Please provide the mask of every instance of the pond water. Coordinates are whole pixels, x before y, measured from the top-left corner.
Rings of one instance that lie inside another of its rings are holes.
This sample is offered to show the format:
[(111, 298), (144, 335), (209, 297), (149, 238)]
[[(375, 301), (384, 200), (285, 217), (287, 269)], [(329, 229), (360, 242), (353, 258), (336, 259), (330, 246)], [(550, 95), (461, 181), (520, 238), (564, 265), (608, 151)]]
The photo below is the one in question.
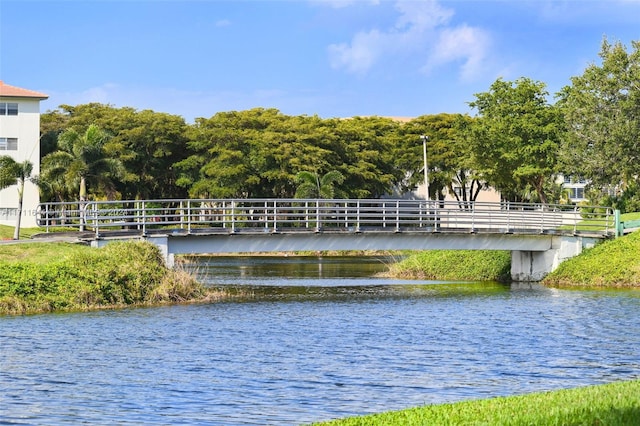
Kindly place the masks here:
[(291, 425), (427, 404), (574, 387), (640, 377), (640, 292), (631, 290), (613, 291), (555, 290), (533, 285), (404, 281), (372, 277), (385, 268), (385, 260), (366, 258), (257, 258), (202, 258), (194, 270), (210, 284), (240, 288), (247, 297), (232, 302), (157, 308), (0, 318), (0, 424), (194, 424), (227, 425), (254, 424)]

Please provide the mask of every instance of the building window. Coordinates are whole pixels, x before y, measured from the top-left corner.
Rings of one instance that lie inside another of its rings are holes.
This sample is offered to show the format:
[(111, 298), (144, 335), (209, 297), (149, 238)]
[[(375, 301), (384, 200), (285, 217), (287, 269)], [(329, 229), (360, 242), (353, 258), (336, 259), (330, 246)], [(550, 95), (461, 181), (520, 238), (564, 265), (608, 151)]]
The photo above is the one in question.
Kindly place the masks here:
[(0, 103), (0, 115), (18, 115), (18, 103), (9, 103), (4, 102)]
[(0, 138), (0, 151), (14, 151), (18, 149), (18, 139), (16, 138)]
[(569, 193), (570, 199), (575, 200), (583, 200), (584, 198), (584, 188), (580, 187), (575, 187), (577, 188), (569, 188)]

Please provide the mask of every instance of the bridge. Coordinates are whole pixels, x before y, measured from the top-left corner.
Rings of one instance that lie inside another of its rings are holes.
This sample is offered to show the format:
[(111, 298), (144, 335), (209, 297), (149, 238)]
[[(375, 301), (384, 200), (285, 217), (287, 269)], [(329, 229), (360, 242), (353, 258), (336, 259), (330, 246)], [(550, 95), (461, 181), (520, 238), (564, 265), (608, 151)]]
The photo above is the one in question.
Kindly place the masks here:
[(147, 240), (159, 246), (169, 265), (173, 265), (174, 255), (191, 254), (240, 253), (345, 250), (426, 250), (443, 249), (510, 250), (512, 258), (512, 278), (516, 281), (538, 281), (566, 259), (576, 255), (599, 240), (614, 237), (618, 232), (619, 213), (607, 207), (591, 207), (568, 205), (546, 205), (522, 203), (466, 203), (399, 199), (176, 199), (166, 200), (91, 201), (81, 203), (44, 203), (39, 205), (37, 217), (39, 225), (45, 228), (47, 233), (62, 229), (79, 231), (83, 239), (98, 247), (115, 240), (130, 239)]

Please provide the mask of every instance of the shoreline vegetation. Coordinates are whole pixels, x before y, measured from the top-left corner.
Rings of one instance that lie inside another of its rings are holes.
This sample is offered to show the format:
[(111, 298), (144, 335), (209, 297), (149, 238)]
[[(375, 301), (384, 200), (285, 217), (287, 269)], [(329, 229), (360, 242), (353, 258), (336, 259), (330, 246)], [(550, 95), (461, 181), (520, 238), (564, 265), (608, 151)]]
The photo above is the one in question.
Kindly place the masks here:
[(227, 292), (207, 287), (197, 282), (191, 274), (179, 269), (171, 270), (166, 267), (159, 249), (149, 242), (116, 242), (99, 249), (93, 249), (84, 245), (69, 243), (30, 243), (0, 245), (0, 315), (19, 315), (53, 312), (85, 311), (131, 307), (154, 306), (181, 303), (207, 303), (231, 297)]

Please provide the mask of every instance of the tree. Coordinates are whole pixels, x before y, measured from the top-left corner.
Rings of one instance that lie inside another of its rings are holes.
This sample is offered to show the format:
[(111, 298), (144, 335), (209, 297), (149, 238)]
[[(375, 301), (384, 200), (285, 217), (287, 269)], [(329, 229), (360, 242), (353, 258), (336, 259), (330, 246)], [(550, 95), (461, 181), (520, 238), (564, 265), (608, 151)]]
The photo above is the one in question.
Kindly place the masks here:
[(8, 156), (0, 156), (0, 190), (6, 188), (15, 184), (16, 182), (16, 170), (15, 172), (16, 162), (12, 157)]
[(33, 170), (33, 164), (27, 160), (20, 163), (16, 162), (12, 157), (6, 156), (0, 156), (0, 189), (15, 184), (18, 186), (18, 203), (16, 223), (13, 239), (15, 240), (19, 239), (21, 224), (24, 190), (26, 181), (35, 180), (31, 175)]
[(558, 102), (564, 115), (566, 131), (562, 146), (561, 154), (563, 171), (578, 176), (587, 178), (595, 187), (618, 186), (625, 191), (637, 186), (640, 172), (640, 41), (632, 41), (633, 51), (629, 52), (621, 43), (611, 44), (604, 38), (600, 53), (601, 65), (592, 64), (587, 67), (582, 75), (571, 78), (571, 85), (564, 88), (560, 93)]
[(113, 123), (113, 135), (105, 145), (105, 152), (121, 161), (125, 174), (115, 185), (123, 199), (185, 198), (187, 194), (186, 190), (176, 186), (178, 174), (173, 165), (187, 156), (186, 143), (186, 126), (183, 117), (146, 110), (138, 112), (132, 109), (121, 108), (113, 111), (113, 117), (117, 120), (118, 124)]
[(392, 193), (395, 184), (404, 178), (404, 172), (396, 167), (396, 162), (394, 156), (394, 149), (398, 146), (400, 139), (398, 122), (388, 118), (376, 117), (356, 117), (348, 120), (337, 119), (327, 120), (327, 126), (334, 135), (336, 142), (332, 148), (337, 158), (328, 166), (341, 172), (345, 178), (344, 185), (345, 191), (350, 198), (376, 198)]
[(470, 140), (474, 167), (488, 183), (502, 193), (503, 199), (513, 201), (531, 201), (533, 192), (541, 203), (548, 203), (547, 186), (552, 183), (557, 169), (557, 159), (560, 135), (561, 119), (558, 108), (547, 103), (546, 84), (526, 78), (521, 78), (512, 83), (499, 79), (492, 84), (488, 92), (475, 94), (476, 100), (468, 104), (478, 111), (479, 115), (472, 125)]
[(334, 170), (328, 172), (321, 177), (316, 173), (305, 171), (299, 172), (296, 176), (296, 181), (299, 184), (296, 191), (295, 198), (310, 198), (331, 199), (335, 197), (336, 192), (335, 185), (340, 184), (344, 181), (344, 176), (338, 171)]
[(188, 189), (190, 195), (194, 197), (219, 198), (235, 197), (248, 198), (255, 196), (256, 185), (260, 184), (261, 179), (256, 169), (259, 165), (252, 153), (260, 142), (262, 132), (266, 129), (276, 110), (255, 109), (251, 111), (219, 113), (208, 119), (198, 118), (188, 132), (189, 141), (188, 146), (192, 154), (176, 165), (183, 172), (177, 182), (178, 185)]
[[(60, 105), (58, 110), (47, 112), (41, 115), (41, 153), (43, 157), (58, 149), (58, 136), (71, 127), (81, 134), (86, 132), (90, 125), (95, 125), (111, 137), (104, 145), (105, 156), (119, 160), (122, 164), (122, 174), (113, 183), (112, 193), (117, 193), (123, 199), (137, 199), (182, 198), (187, 196), (187, 190), (176, 185), (178, 170), (173, 166), (178, 162), (188, 157), (190, 153), (186, 146), (188, 126), (180, 116), (146, 110), (140, 111), (130, 107), (116, 108), (112, 106), (96, 103), (91, 103), (74, 106)], [(47, 189), (48, 193), (43, 193), (43, 199), (54, 199), (64, 193), (59, 186)]]
[(456, 114), (443, 114), (420, 116), (408, 122), (402, 126), (402, 143), (394, 156), (400, 169), (407, 171), (403, 190), (413, 189), (424, 182), (424, 161), (422, 135), (428, 136), (427, 147), (429, 187), (430, 197), (440, 200), (444, 200), (446, 191), (459, 201), (461, 207), (469, 207), (469, 203), (475, 200), (484, 184), (474, 172), (472, 168), (470, 147), (465, 137), (465, 130), (473, 120), (469, 117)]
[(65, 131), (58, 138), (58, 150), (47, 155), (43, 160), (43, 176), (47, 179), (55, 180), (62, 177), (69, 186), (76, 189), (79, 201), (83, 202), (87, 200), (87, 187), (95, 185), (94, 191), (102, 190), (110, 199), (115, 197), (114, 180), (123, 174), (122, 165), (118, 159), (109, 158), (106, 153), (104, 147), (108, 139), (108, 135), (95, 125), (90, 125), (84, 134), (78, 133), (73, 127)]

